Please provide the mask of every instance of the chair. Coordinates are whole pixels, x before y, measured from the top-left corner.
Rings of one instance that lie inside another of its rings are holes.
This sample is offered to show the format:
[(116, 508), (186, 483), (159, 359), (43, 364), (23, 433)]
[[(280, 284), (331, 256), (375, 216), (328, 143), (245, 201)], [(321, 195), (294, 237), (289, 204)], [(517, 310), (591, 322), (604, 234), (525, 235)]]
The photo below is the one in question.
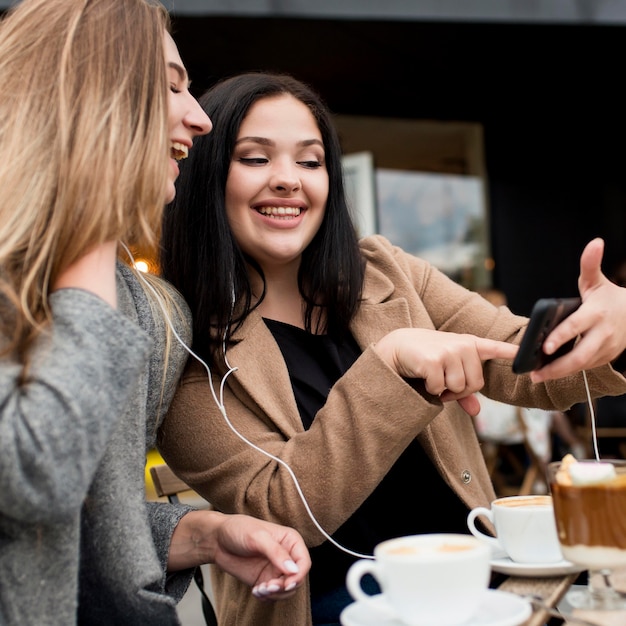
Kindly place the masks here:
[[(536, 492), (538, 483), (543, 491), (547, 492), (546, 462), (541, 454), (550, 452), (549, 429), (549, 419), (547, 411), (535, 415), (532, 410), (499, 403), (481, 396), (481, 413), (475, 419), (477, 430), (487, 467), (498, 496), (513, 495), (528, 495)], [(505, 474), (502, 467), (508, 467), (509, 473)]]
[(528, 463), (524, 475), (519, 491), (519, 495), (528, 495), (533, 493), (536, 489), (537, 482), (541, 483), (547, 494), (549, 490), (547, 475), (547, 464), (545, 460), (540, 457), (532, 443), (528, 424), (524, 416), (523, 409), (516, 406), (516, 412), (520, 428), (523, 434), (523, 445), (528, 459)]
[[(592, 400), (592, 406), (597, 426), (595, 430), (600, 456), (605, 458), (613, 456), (626, 459), (626, 396), (622, 396), (598, 398)], [(580, 423), (576, 429), (587, 449), (587, 458), (595, 458), (594, 439), (594, 434), (591, 411), (588, 403), (581, 403), (574, 407), (574, 413), (579, 415)], [(610, 450), (607, 455), (606, 449)]]
[[(186, 492), (193, 490), (182, 480), (165, 464), (150, 466), (150, 472), (156, 492), (159, 497), (167, 497), (168, 501), (172, 503), (176, 503), (180, 502), (180, 494)], [(217, 618), (210, 599), (205, 590), (202, 569), (198, 566), (195, 570), (194, 575), (194, 580), (201, 594), (202, 606), (203, 613), (207, 626), (218, 626)]]

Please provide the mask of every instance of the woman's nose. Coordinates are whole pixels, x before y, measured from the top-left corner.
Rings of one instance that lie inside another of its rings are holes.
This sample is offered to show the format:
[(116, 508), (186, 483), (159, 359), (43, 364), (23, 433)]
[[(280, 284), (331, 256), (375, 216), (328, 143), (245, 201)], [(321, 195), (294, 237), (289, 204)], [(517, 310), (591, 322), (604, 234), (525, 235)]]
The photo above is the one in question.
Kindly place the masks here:
[(270, 186), (273, 190), (290, 193), (297, 191), (301, 188), (301, 182), (299, 177), (293, 168), (282, 168), (280, 172), (276, 172), (272, 177), (270, 182)]
[(188, 112), (187, 113), (184, 118), (185, 125), (193, 131), (197, 135), (201, 135), (208, 134), (212, 129), (213, 125), (209, 117), (194, 97), (190, 95), (192, 102)]

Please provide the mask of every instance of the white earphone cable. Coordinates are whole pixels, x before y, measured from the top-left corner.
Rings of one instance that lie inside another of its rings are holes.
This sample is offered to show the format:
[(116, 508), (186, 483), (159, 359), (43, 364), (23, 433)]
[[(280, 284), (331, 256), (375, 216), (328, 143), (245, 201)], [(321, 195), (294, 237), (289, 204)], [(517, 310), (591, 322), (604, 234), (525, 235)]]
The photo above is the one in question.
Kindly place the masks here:
[(600, 457), (599, 453), (597, 435), (596, 425), (595, 412), (590, 392), (587, 376), (585, 370), (582, 371), (587, 396), (587, 400), (590, 413), (590, 417), (592, 432), (592, 437), (594, 452), (595, 457), (596, 461), (600, 461)]
[[(257, 451), (284, 467), (292, 479), (295, 487), (308, 515), (316, 527), (325, 538), (342, 551), (358, 558), (374, 559), (373, 555), (364, 554), (350, 550), (337, 542), (324, 530), (315, 517), (303, 493), (298, 480), (290, 466), (286, 462), (261, 448), (239, 433), (230, 420), (227, 414), (224, 403), (224, 389), (227, 377), (239, 368), (231, 366), (227, 359), (225, 341), (223, 345), (223, 352), (226, 365), (228, 369), (222, 378), (220, 383), (219, 398), (215, 391), (209, 366), (186, 345), (176, 330), (158, 293), (150, 283), (142, 275), (139, 270), (137, 273), (144, 284), (151, 292), (155, 298), (174, 336), (183, 348), (206, 369), (212, 396), (217, 407), (231, 431), (244, 442)], [(600, 461), (596, 432), (595, 415), (586, 373), (583, 369), (583, 375), (591, 417), (593, 441), (596, 460)], [(134, 266), (134, 260), (133, 255), (124, 243), (120, 242), (128, 255)]]
[[(348, 549), (337, 542), (324, 530), (315, 517), (303, 493), (297, 478), (289, 465), (284, 461), (261, 448), (249, 440), (235, 429), (227, 414), (224, 403), (224, 388), (226, 380), (231, 373), (235, 372), (239, 368), (230, 366), (226, 356), (225, 343), (223, 344), (224, 356), (228, 370), (221, 379), (219, 397), (215, 391), (209, 366), (186, 345), (176, 330), (168, 314), (165, 306), (162, 302), (161, 296), (147, 280), (142, 276), (141, 272), (136, 271), (142, 282), (150, 291), (156, 300), (172, 333), (182, 347), (206, 369), (212, 395), (215, 403), (231, 431), (244, 442), (251, 447), (279, 464), (286, 469), (293, 481), (299, 496), (311, 520), (323, 536), (338, 548), (346, 553), (358, 558), (373, 559), (373, 555), (362, 554)], [(124, 243), (120, 242), (128, 255), (134, 266), (134, 260), (133, 255)]]

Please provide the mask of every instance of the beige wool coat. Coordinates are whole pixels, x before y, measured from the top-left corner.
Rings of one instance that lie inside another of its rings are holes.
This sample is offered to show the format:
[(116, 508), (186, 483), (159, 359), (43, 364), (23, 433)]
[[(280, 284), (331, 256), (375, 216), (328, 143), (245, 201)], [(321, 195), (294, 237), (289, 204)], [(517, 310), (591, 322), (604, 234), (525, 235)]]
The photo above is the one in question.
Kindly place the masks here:
[[(244, 513), (297, 528), (311, 547), (326, 540), (309, 517), (285, 463), (291, 468), (318, 523), (331, 535), (372, 492), (410, 442), (417, 437), (444, 480), (468, 508), (487, 505), (495, 496), (471, 419), (455, 402), (443, 404), (425, 392), (420, 381), (407, 381), (390, 369), (370, 346), (395, 328), (413, 327), (465, 333), (518, 343), (528, 320), (496, 307), (460, 286), (425, 261), (403, 252), (378, 235), (360, 241), (367, 266), (362, 303), (350, 330), (363, 351), (353, 366), (336, 382), (308, 432), (304, 430), (281, 351), (259, 314), (253, 312), (236, 334), (237, 343), (227, 353), (230, 365), (238, 369), (227, 378), (224, 390), (225, 416), (219, 411), (212, 396), (206, 369), (191, 359), (159, 435), (159, 450), (176, 472), (221, 511)], [(308, 626), (311, 622), (308, 585), (301, 587), (292, 599), (271, 603), (260, 602), (251, 595), (249, 588), (213, 568), (213, 580), (220, 626)], [(586, 398), (582, 374), (547, 384), (533, 385), (527, 375), (513, 375), (510, 362), (494, 360), (485, 363), (485, 396), (519, 405), (563, 409)], [(607, 366), (587, 373), (593, 396), (625, 393), (626, 380)], [(242, 440), (231, 428), (275, 458), (271, 458)], [(406, 478), (419, 494), (419, 476)], [(218, 395), (221, 376), (212, 376)]]

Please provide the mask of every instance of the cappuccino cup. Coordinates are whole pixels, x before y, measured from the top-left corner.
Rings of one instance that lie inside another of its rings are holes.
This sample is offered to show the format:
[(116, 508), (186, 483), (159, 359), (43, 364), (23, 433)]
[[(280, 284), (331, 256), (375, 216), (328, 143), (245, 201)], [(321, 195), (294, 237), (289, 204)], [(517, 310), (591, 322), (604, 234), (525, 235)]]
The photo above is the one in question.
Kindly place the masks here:
[[(535, 564), (554, 563), (563, 560), (556, 528), (552, 499), (550, 495), (530, 495), (526, 496), (512, 496), (498, 498), (491, 503), (491, 508), (477, 507), (470, 511), (467, 521), (468, 528), (473, 535), (492, 547), (494, 551), (505, 552), (514, 562)], [(476, 518), (483, 516), (492, 523), (496, 532), (495, 538), (480, 531), (476, 526)]]
[[(346, 582), (349, 592), (356, 601), (370, 604), (373, 615), (380, 614), (382, 605), (387, 619), (394, 619), (409, 626), (449, 626), (466, 622), (477, 612), (489, 586), (491, 550), (488, 545), (468, 534), (425, 534), (395, 538), (376, 545), (373, 560), (363, 559), (355, 562), (348, 571)], [(361, 578), (368, 573), (374, 576), (381, 587), (384, 604), (380, 604), (380, 596), (370, 596), (361, 588)]]

